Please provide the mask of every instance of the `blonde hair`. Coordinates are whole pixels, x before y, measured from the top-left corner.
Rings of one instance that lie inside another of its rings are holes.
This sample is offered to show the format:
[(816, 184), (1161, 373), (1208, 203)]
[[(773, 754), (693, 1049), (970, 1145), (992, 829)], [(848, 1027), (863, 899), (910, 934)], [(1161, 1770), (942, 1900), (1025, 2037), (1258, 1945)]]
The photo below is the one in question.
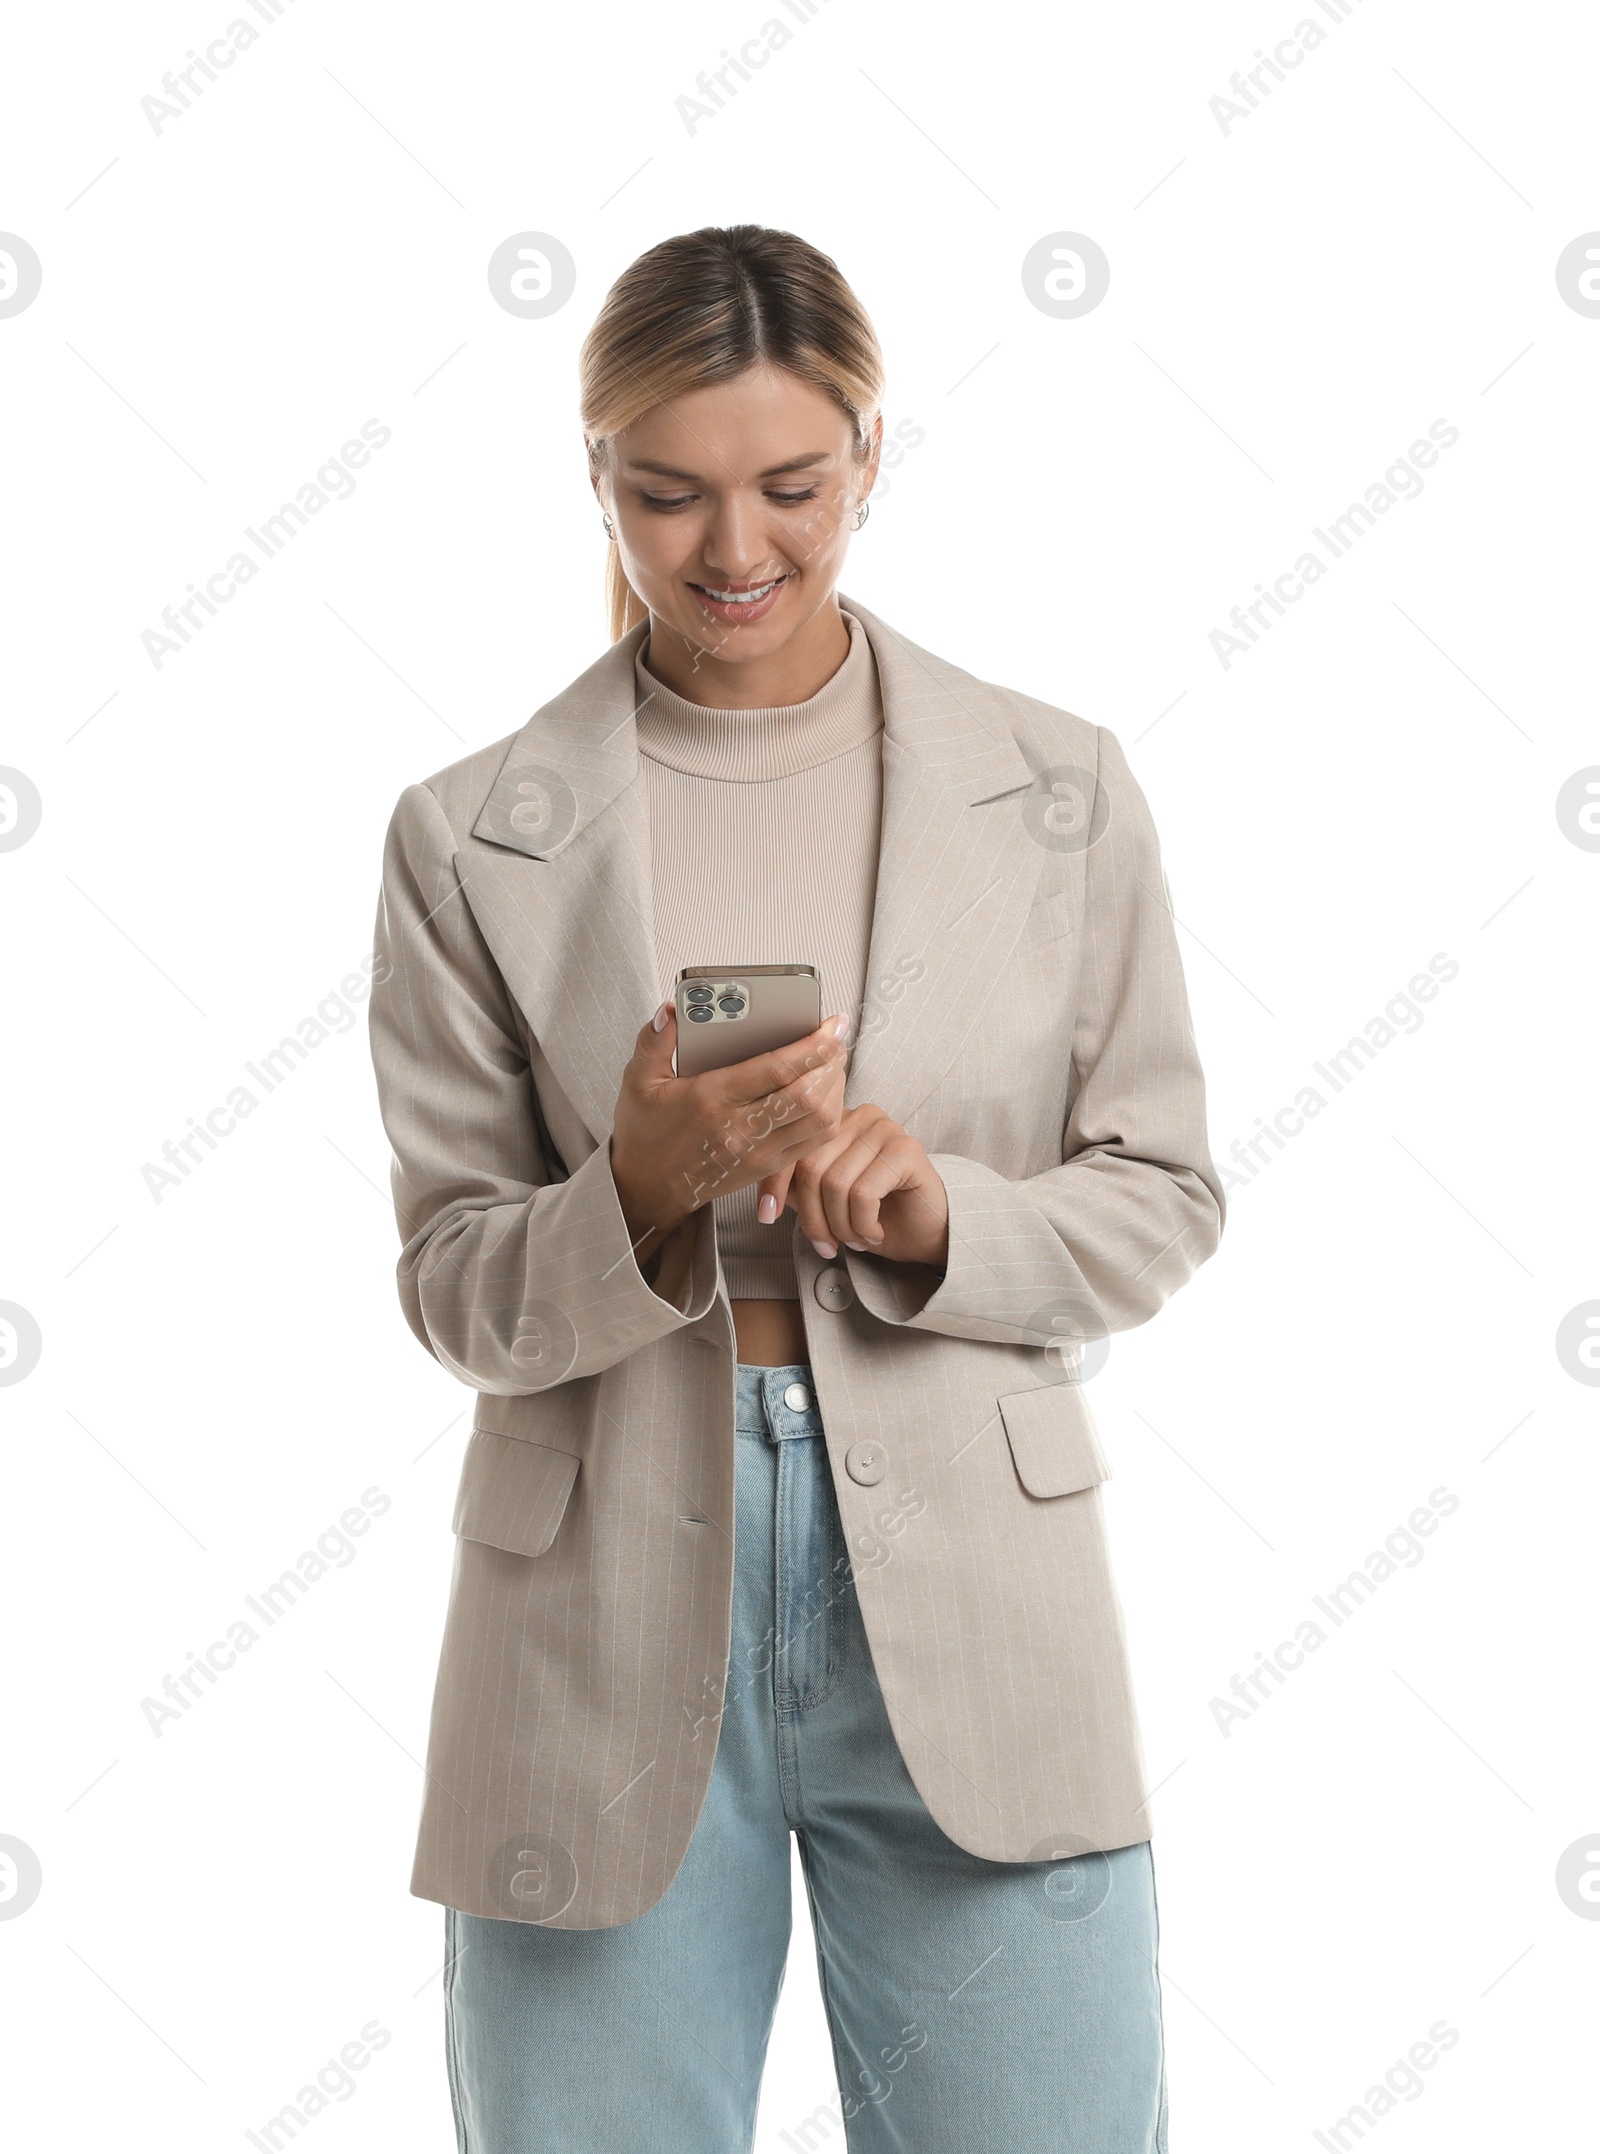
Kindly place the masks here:
[[(793, 233), (743, 223), (725, 228), (707, 227), (663, 241), (636, 259), (613, 284), (580, 349), (580, 410), (592, 472), (603, 466), (611, 439), (652, 407), (689, 390), (732, 379), (761, 362), (780, 367), (833, 397), (852, 422), (854, 460), (865, 459), (883, 388), (883, 357), (868, 315), (833, 260)], [(647, 608), (628, 582), (615, 545), (608, 552), (606, 590), (612, 642), (647, 617)]]

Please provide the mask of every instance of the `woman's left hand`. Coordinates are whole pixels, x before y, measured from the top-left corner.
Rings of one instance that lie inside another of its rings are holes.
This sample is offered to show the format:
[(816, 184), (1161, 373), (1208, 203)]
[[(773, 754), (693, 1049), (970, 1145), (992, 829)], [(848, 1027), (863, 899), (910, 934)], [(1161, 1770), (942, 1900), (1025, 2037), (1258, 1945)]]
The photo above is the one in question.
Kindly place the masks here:
[(774, 1222), (787, 1204), (795, 1210), (802, 1229), (825, 1259), (836, 1257), (840, 1245), (865, 1250), (892, 1259), (943, 1267), (947, 1261), (949, 1208), (946, 1188), (920, 1142), (874, 1104), (862, 1104), (846, 1110), (838, 1132), (759, 1184), (758, 1218)]

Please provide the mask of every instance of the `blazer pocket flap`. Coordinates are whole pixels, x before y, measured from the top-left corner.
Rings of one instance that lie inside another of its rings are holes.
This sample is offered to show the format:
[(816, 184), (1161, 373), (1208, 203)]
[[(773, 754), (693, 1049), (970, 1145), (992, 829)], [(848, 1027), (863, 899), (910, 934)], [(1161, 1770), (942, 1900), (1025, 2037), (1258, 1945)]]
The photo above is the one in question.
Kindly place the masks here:
[(460, 1537), (530, 1557), (541, 1554), (550, 1545), (566, 1509), (580, 1463), (577, 1456), (478, 1427), (474, 1431), (464, 1458), (452, 1529)]
[(1055, 1383), (1001, 1397), (998, 1402), (1018, 1476), (1031, 1495), (1053, 1497), (1080, 1491), (1108, 1479), (1112, 1472), (1103, 1452), (1090, 1404), (1080, 1383)]

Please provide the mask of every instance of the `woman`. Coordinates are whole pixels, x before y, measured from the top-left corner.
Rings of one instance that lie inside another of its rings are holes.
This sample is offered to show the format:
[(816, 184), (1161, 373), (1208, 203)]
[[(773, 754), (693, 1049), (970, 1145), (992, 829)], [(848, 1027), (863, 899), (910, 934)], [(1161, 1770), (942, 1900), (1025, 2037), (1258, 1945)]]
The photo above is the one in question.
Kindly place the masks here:
[[(1165, 2147), (1165, 2095), (1146, 1785), (1097, 1487), (1107, 1472), (1080, 1380), (1082, 1354), (1148, 1317), (1216, 1246), (1224, 1209), (1153, 826), (1117, 743), (1103, 728), (960, 672), (836, 591), (879, 466), (881, 359), (869, 321), (833, 263), (793, 235), (742, 225), (667, 240), (618, 279), (582, 349), (582, 416), (610, 549), (612, 647), (516, 734), (403, 794), (387, 842), (372, 1031), (401, 1232), (400, 1295), (421, 1342), (479, 1396), (455, 1513), (456, 1556), (412, 1890), (447, 1906), (449, 2064), (461, 2147), (471, 2153), (747, 2149), (789, 1932), (789, 1833), (799, 1839), (841, 2092), (786, 2142), (877, 2150), (1122, 2154)], [(824, 1023), (794, 1047), (692, 1078), (673, 1075), (679, 967), (803, 963), (821, 971)]]

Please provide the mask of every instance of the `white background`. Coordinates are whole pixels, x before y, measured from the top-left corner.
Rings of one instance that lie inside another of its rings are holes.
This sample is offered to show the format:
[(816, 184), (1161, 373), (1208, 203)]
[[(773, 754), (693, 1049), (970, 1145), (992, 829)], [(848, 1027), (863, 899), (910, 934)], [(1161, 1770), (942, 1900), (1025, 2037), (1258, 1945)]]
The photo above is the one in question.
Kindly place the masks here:
[[(235, 17), (235, 0), (12, 21), (0, 223), (38, 250), (42, 293), (1, 326), (8, 764), (39, 787), (42, 827), (0, 863), (12, 1051), (1, 1293), (40, 1325), (40, 1363), (5, 1399), (7, 1743), (0, 1823), (43, 1863), (38, 1903), (0, 1930), (10, 2108), (19, 2145), (203, 2150), (240, 2145), (371, 2020), (391, 2039), (304, 2137), (314, 2148), (451, 2148), (441, 2021), (442, 1910), (406, 1891), (469, 1400), (404, 1328), (363, 1009), (158, 1203), (142, 1175), (370, 950), (383, 826), (402, 786), (511, 731), (603, 650), (602, 537), (576, 424), (576, 348), (614, 275), (669, 233), (742, 220), (793, 228), (833, 255), (875, 318), (890, 369), (885, 418), (922, 428), (855, 543), (843, 588), (920, 644), (1116, 731), (1161, 829), (1221, 1161), (1441, 951), (1460, 967), (1423, 1015), (1248, 1181), (1237, 1170), (1221, 1252), (1151, 1326), (1116, 1341), (1095, 1399), (1117, 1475), (1107, 1492), (1156, 1800), (1174, 2150), (1308, 2147), (1441, 2018), (1460, 2038), (1370, 2135), (1392, 2151), (1581, 2143), (1600, 1931), (1557, 1895), (1561, 1853), (1597, 1828), (1592, 1601), (1596, 1394), (1557, 1361), (1557, 1324), (1600, 1290), (1593, 1234), (1594, 854), (1562, 835), (1555, 795), (1599, 756), (1592, 596), (1599, 328), (1557, 292), (1557, 255), (1596, 226), (1593, 14), (1368, 0), (1226, 134), (1208, 104), (1315, 5), (935, 11), (835, 0), (692, 135), (673, 102), (768, 18), (764, 0), (697, 10), (422, 10), (301, 0), (158, 135), (139, 102)], [(159, 1738), (140, 1706), (370, 1487), (392, 1499), (355, 1551)], [(337, 501), (159, 669), (140, 639), (371, 418), (393, 437)], [(1460, 440), (1259, 642), (1224, 668), (1208, 638), (1439, 419)], [(1224, 1735), (1211, 1704), (1439, 1487), (1459, 1508), (1306, 1665)], [(835, 2089), (801, 1898), (757, 2143), (775, 2154)], [(557, 234), (579, 265), (574, 299), (544, 321), (503, 312), (484, 274), (494, 247), (526, 229)], [(1077, 321), (1029, 304), (1021, 259), (1053, 231), (1088, 233), (1112, 263), (1108, 298)]]

